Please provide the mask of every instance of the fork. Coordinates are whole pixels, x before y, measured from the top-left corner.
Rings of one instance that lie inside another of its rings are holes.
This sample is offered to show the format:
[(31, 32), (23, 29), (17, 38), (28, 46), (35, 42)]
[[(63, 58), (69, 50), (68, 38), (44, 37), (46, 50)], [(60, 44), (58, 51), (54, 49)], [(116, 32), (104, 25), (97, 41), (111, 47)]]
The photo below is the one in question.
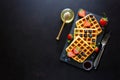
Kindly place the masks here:
[(94, 68), (97, 69), (97, 67), (100, 61), (102, 55), (105, 48), (105, 46), (107, 43), (110, 37), (110, 33), (107, 33), (104, 37), (102, 41), (101, 42), (101, 46), (102, 44), (101, 50), (96, 58), (94, 62)]

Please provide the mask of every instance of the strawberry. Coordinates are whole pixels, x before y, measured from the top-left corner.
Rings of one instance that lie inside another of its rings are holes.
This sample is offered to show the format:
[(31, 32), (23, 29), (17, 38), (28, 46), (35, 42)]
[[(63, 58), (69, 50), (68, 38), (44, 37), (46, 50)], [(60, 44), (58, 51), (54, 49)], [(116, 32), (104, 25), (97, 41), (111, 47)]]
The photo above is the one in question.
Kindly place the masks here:
[(80, 52), (80, 48), (78, 47), (74, 47), (76, 48), (72, 48), (74, 49), (72, 50), (74, 54), (79, 54)]
[(83, 17), (86, 15), (86, 11), (84, 9), (80, 9), (78, 12), (78, 16)]
[(67, 53), (67, 55), (68, 57), (72, 57), (76, 55), (71, 51)]
[(85, 27), (89, 28), (91, 25), (91, 23), (90, 22), (86, 20), (84, 23), (84, 27)]
[(108, 19), (103, 17), (100, 19), (100, 25), (103, 27), (107, 25), (108, 21)]
[(96, 54), (99, 50), (99, 47), (96, 46), (95, 49)]
[(68, 40), (72, 40), (73, 38), (72, 34), (68, 34), (67, 37)]

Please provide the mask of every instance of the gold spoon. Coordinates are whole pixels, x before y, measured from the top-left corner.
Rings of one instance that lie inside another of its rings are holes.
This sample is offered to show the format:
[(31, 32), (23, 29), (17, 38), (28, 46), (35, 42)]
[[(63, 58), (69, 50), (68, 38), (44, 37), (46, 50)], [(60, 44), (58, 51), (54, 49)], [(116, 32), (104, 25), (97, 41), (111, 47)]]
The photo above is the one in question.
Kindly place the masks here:
[(68, 8), (64, 9), (61, 13), (61, 18), (63, 22), (63, 23), (59, 32), (56, 38), (56, 40), (59, 40), (60, 38), (60, 36), (64, 27), (65, 23), (69, 23), (73, 21), (74, 17), (74, 13), (71, 9)]

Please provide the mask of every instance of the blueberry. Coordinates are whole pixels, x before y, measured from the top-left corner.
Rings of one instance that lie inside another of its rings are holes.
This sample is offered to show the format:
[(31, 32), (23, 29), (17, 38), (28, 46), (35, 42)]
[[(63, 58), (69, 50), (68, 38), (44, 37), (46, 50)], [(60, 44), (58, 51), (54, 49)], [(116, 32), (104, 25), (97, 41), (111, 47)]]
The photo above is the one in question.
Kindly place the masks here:
[(87, 31), (90, 33), (92, 33), (92, 30)]
[(93, 18), (93, 15), (90, 15), (91, 18)]
[(87, 37), (87, 34), (84, 34), (84, 37)]
[(92, 34), (88, 34), (89, 37), (92, 38)]
[(85, 57), (86, 57), (86, 54), (82, 52), (81, 55)]
[(93, 18), (90, 20), (94, 21), (96, 19)]
[(95, 42), (95, 39), (92, 39), (92, 42)]
[(78, 58), (81, 58), (81, 55), (78, 55)]
[(83, 37), (82, 33), (81, 35), (80, 33), (80, 37)]
[(87, 30), (84, 30), (85, 33), (87, 33)]

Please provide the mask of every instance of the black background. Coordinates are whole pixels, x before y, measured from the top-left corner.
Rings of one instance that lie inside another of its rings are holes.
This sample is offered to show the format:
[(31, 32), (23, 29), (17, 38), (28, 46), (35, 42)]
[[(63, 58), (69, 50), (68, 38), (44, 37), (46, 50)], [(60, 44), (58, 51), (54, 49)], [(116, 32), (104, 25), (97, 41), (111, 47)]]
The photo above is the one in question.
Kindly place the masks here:
[[(119, 54), (120, 46), (120, 35), (120, 20), (119, 22), (120, 16), (120, 10), (119, 12), (120, 6), (120, 1), (118, 0), (1, 0), (0, 3), (0, 21), (1, 19), (0, 26), (0, 71), (1, 75), (0, 76), (0, 80), (118, 80), (120, 79), (119, 74), (120, 76), (120, 52)], [(97, 70), (93, 70), (89, 72), (82, 70), (72, 66), (60, 61), (59, 59), (60, 55), (65, 43), (67, 34), (68, 34), (71, 28), (72, 24), (66, 24), (61, 36), (60, 41), (56, 41), (56, 37), (62, 24), (62, 22), (60, 18), (60, 12), (65, 8), (70, 8), (75, 11), (75, 15), (80, 7), (81, 8), (86, 9), (86, 10), (101, 16), (104, 11), (107, 15), (109, 20), (109, 28), (111, 31), (111, 37), (107, 45), (101, 60), (100, 64)]]

